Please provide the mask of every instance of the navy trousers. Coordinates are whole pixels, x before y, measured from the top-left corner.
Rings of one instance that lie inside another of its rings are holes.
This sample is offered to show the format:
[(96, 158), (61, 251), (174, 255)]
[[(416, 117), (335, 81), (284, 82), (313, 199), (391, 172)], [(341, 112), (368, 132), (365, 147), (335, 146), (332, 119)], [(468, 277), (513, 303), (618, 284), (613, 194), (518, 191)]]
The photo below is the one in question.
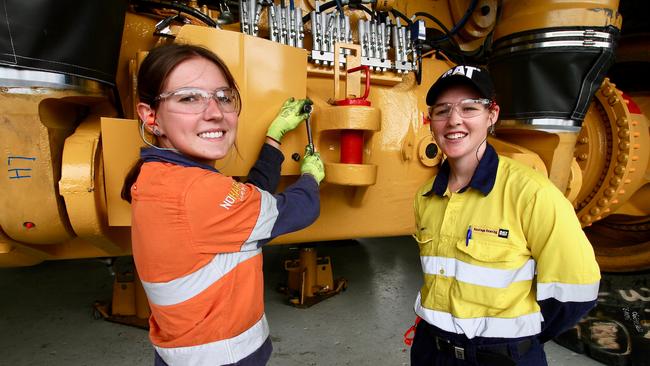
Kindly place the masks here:
[[(518, 342), (504, 343), (490, 343), (478, 344), (469, 340), (463, 335), (452, 334), (439, 329), (422, 320), (417, 326), (411, 350), (411, 366), (503, 366), (507, 364), (504, 360), (509, 361), (511, 365), (524, 366), (548, 366), (543, 346), (535, 337), (530, 338), (530, 346), (524, 354), (519, 354), (517, 346)], [(436, 337), (447, 340), (453, 344), (463, 348), (463, 359), (459, 359), (456, 354), (445, 347), (441, 351), (436, 343)], [(498, 345), (507, 345), (508, 355), (491, 354), (491, 346)]]
[[(271, 355), (273, 349), (270, 337), (268, 337), (261, 347), (251, 354), (250, 355), (234, 364), (226, 365), (229, 366), (262, 366), (266, 365)], [(169, 366), (160, 356), (156, 351), (155, 353), (154, 366)]]

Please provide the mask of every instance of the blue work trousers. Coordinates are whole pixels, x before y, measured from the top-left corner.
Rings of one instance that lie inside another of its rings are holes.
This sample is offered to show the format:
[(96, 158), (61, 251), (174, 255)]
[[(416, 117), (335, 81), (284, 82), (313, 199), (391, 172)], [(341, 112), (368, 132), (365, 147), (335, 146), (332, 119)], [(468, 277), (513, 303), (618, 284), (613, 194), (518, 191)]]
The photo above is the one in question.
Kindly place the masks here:
[[(422, 320), (417, 326), (411, 350), (411, 366), (502, 366), (506, 365), (527, 366), (548, 366), (543, 346), (535, 337), (525, 340), (529, 345), (524, 354), (519, 354), (519, 340), (508, 343), (492, 343), (478, 344), (472, 342), (463, 335), (451, 334), (435, 327)], [(506, 354), (500, 354), (493, 351), (497, 345), (501, 349), (507, 349)]]

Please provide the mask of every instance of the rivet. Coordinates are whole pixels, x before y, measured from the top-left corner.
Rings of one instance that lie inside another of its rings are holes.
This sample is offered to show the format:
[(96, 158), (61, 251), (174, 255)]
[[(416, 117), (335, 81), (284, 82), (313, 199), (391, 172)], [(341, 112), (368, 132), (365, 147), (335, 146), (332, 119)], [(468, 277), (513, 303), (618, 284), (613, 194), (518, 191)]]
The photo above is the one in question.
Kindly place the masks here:
[(622, 176), (624, 174), (625, 170), (623, 166), (619, 165), (614, 169), (614, 173), (618, 176)]
[(596, 207), (594, 207), (590, 210), (590, 214), (594, 215), (595, 216), (599, 214), (600, 214), (600, 209)]
[(625, 128), (623, 128), (619, 130), (618, 135), (619, 138), (623, 138), (627, 136), (629, 136), (629, 129)]
[(616, 105), (619, 102), (619, 98), (616, 96), (611, 96), (608, 100), (609, 105), (612, 106)]
[(605, 207), (609, 202), (606, 198), (602, 198), (597, 202), (598, 206), (603, 207)]

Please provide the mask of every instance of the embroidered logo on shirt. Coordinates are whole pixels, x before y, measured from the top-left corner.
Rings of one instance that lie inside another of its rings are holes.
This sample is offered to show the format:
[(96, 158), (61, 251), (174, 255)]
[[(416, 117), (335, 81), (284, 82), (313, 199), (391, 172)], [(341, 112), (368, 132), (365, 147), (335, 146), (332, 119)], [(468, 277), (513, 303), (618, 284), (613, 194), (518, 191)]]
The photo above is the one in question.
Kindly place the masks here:
[(227, 210), (229, 210), (232, 206), (234, 204), (238, 201), (243, 201), (247, 191), (247, 187), (243, 184), (235, 181), (233, 181), (232, 185), (228, 193), (221, 204), (219, 206)]
[(476, 232), (484, 233), (489, 234), (498, 234), (497, 230), (495, 229), (482, 227), (474, 226), (473, 231)]
[(508, 238), (509, 234), (509, 229), (497, 228), (499, 229), (477, 226), (473, 226), (473, 229), (472, 229), (474, 233), (480, 233), (497, 236), (501, 238)]

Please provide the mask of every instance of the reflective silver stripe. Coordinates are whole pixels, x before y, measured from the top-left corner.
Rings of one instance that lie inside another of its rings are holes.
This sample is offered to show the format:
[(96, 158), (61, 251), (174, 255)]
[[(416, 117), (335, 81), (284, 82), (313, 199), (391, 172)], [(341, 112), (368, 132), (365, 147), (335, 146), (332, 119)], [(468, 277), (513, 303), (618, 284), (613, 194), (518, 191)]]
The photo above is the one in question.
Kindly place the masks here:
[(26, 87), (26, 89), (20, 89), (22, 94), (38, 94), (39, 90), (29, 89), (35, 87), (47, 87), (57, 89), (71, 89), (92, 92), (97, 92), (102, 93), (108, 89), (105, 86), (98, 82), (80, 77), (57, 73), (43, 71), (22, 69), (10, 67), (4, 67), (0, 66), (0, 85), (8, 87)]
[(143, 286), (148, 298), (153, 304), (162, 306), (173, 305), (187, 300), (197, 295), (216, 282), (233, 269), (239, 264), (257, 255), (261, 254), (261, 248), (253, 251), (217, 254), (213, 260), (200, 269), (192, 273), (168, 282), (150, 282), (142, 281)]
[(519, 43), (554, 38), (583, 38), (587, 39), (594, 38), (598, 38), (612, 41), (613, 37), (610, 33), (591, 30), (568, 30), (566, 31), (552, 31), (522, 36), (514, 38), (504, 41), (498, 40), (494, 45), (495, 48), (499, 48)]
[(493, 53), (494, 57), (506, 54), (527, 50), (543, 48), (568, 47), (602, 48), (607, 48), (614, 49), (614, 42), (596, 41), (586, 39), (584, 40), (571, 40), (549, 41), (540, 42), (501, 48)]
[(489, 268), (471, 264), (453, 258), (429, 256), (420, 256), (424, 274), (437, 275), (448, 277), (454, 277), (459, 281), (466, 283), (495, 288), (505, 288), (514, 282), (533, 280), (535, 273), (535, 262), (532, 258), (519, 268), (510, 270)]
[(155, 349), (164, 361), (171, 366), (178, 365), (188, 366), (211, 365), (223, 365), (235, 363), (243, 359), (251, 354), (261, 347), (269, 335), (269, 327), (264, 314), (261, 319), (249, 329), (233, 338), (227, 339), (205, 344), (193, 346), (169, 348), (163, 348), (154, 345)]
[(273, 195), (265, 191), (255, 187), (260, 192), (261, 196), (260, 212), (255, 225), (249, 237), (241, 248), (242, 251), (257, 249), (257, 244), (258, 240), (269, 238), (276, 221), (279, 213), (277, 209), (277, 201)]
[(567, 284), (554, 282), (552, 283), (537, 283), (537, 300), (540, 301), (550, 298), (554, 298), (562, 302), (582, 302), (595, 300), (598, 296), (599, 286), (599, 282), (588, 284)]
[(468, 338), (481, 337), (493, 337), (514, 338), (535, 335), (541, 332), (541, 323), (543, 318), (540, 312), (532, 313), (512, 318), (482, 317), (464, 319), (455, 317), (449, 313), (425, 308), (421, 303), (421, 295), (419, 292), (415, 304), (415, 310), (416, 314), (432, 325), (449, 332), (460, 334), (465, 334)]
[[(531, 129), (552, 132), (576, 132), (580, 131), (582, 122), (580, 121), (567, 119), (545, 118), (531, 118), (533, 119), (513, 120), (501, 120), (499, 128), (512, 128)], [(546, 111), (537, 111), (541, 113)], [(554, 112), (553, 110), (548, 112)]]

